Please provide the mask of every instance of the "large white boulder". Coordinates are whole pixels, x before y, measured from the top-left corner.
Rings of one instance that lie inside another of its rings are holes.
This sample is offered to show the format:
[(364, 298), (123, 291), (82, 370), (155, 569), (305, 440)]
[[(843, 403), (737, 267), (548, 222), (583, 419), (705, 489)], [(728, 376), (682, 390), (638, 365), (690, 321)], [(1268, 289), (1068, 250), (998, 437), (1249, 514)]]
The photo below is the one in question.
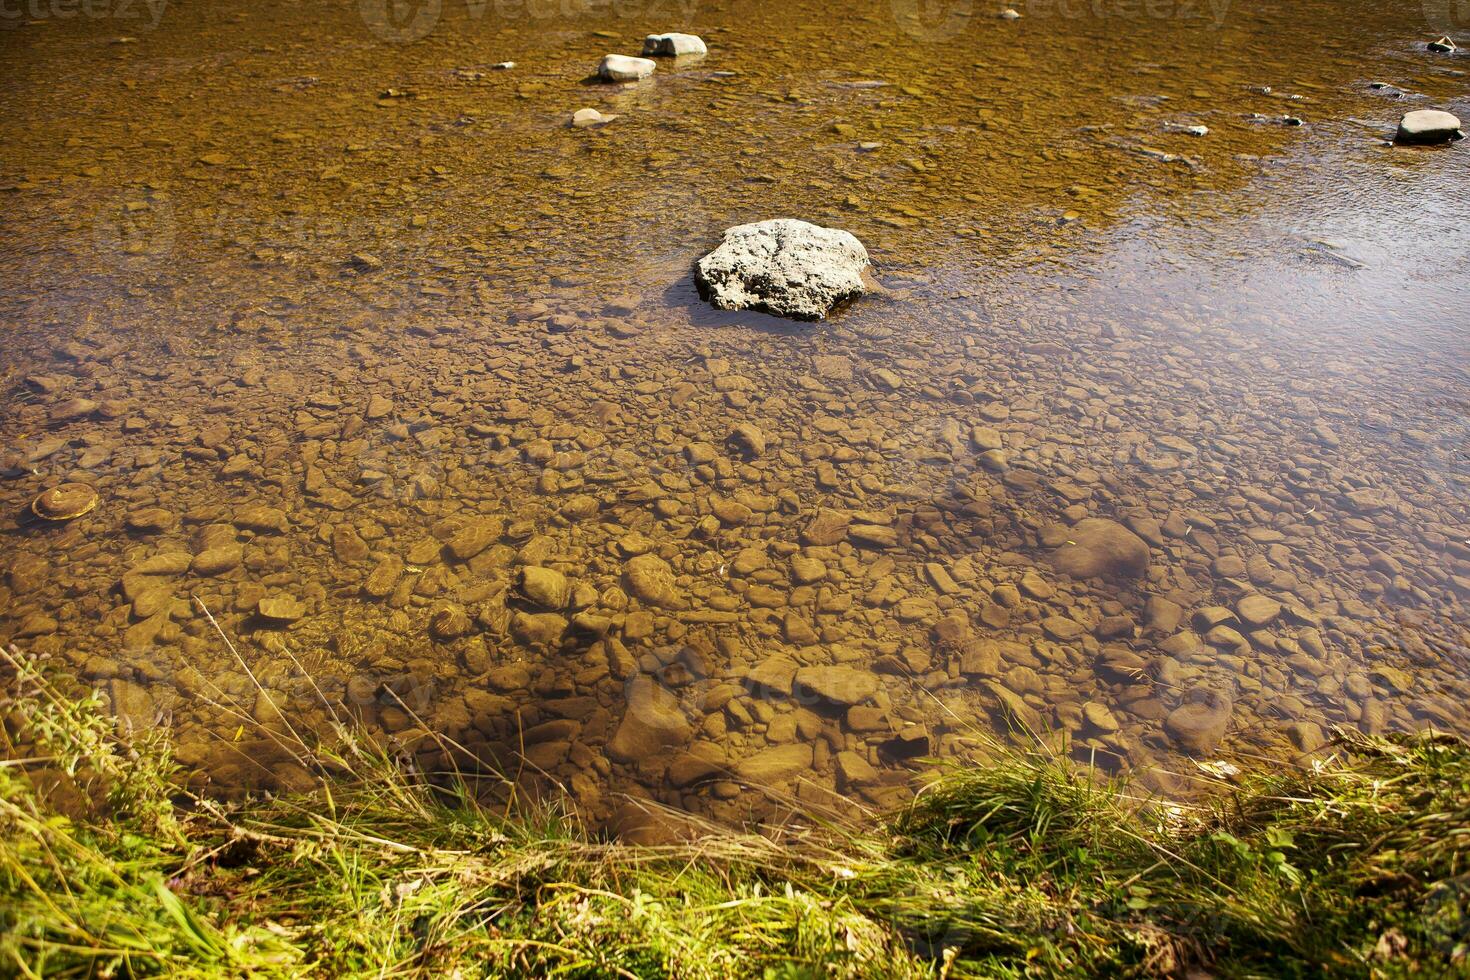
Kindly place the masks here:
[(598, 76), (605, 81), (620, 82), (636, 81), (651, 76), (656, 68), (656, 63), (650, 59), (611, 54), (604, 57), (599, 65)]
[(1408, 112), (1401, 118), (1396, 138), (1399, 143), (1438, 143), (1463, 138), (1460, 120), (1449, 112), (1431, 109), (1422, 109)]
[(837, 303), (863, 295), (865, 288), (861, 273), (870, 263), (866, 249), (854, 235), (842, 230), (826, 228), (796, 219), (783, 218), (736, 226), (725, 231), (721, 245), (698, 261), (695, 280), (702, 296), (718, 308), (730, 310), (751, 309), (786, 318), (808, 321), (821, 320)]
[(701, 38), (691, 34), (672, 32), (668, 33), (647, 35), (644, 42), (642, 53), (645, 57), (654, 56), (702, 56), (707, 54), (707, 47)]

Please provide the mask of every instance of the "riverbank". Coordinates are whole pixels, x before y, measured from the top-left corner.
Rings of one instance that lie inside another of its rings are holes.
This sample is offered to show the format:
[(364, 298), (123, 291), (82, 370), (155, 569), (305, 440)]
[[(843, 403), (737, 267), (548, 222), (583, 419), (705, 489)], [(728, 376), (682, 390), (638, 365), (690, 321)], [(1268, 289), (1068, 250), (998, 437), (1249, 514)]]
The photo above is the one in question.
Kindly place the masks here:
[(344, 731), (336, 751), (316, 748), (309, 761), (323, 777), (318, 790), (225, 805), (183, 794), (163, 728), (123, 742), (97, 702), (66, 699), (28, 667), (21, 667), (6, 701), (8, 763), (0, 768), (0, 955), (6, 974), (33, 976), (296, 976), (951, 977), (1003, 975), (1442, 976), (1467, 968), (1470, 884), (1470, 746), (1446, 736), (1371, 738), (1344, 730), (1311, 770), (1202, 773), (1217, 784), (1204, 805), (1158, 805), (1057, 758), (1015, 751), (988, 767), (946, 770), (916, 802), (859, 832), (834, 828), (793, 830), (779, 840), (718, 829), (683, 844), (638, 846), (592, 839), (553, 807), (522, 808), (513, 819), (475, 803), (451, 780), (418, 780)]

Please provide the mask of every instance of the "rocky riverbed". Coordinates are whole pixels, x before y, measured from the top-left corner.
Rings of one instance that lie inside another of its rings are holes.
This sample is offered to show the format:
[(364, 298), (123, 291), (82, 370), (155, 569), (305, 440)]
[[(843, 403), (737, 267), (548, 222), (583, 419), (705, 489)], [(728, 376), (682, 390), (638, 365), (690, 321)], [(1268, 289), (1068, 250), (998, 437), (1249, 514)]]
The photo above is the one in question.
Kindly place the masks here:
[[(1390, 147), (1403, 106), (1361, 80), (1384, 73), (1434, 104), (1465, 106), (1456, 56), (1425, 51), (1422, 26), (1376, 12), (1331, 43), (1360, 61), (1353, 70), (1263, 53), (1261, 11), (1217, 26), (1144, 23), (1128, 42), (1114, 21), (974, 18), (921, 67), (900, 56), (913, 34), (883, 6), (793, 33), (762, 29), (765, 6), (725, 2), (673, 23), (563, 13), (542, 22), (451, 19), (414, 44), (386, 44), (347, 16), (282, 6), (186, 13), (125, 44), (97, 21), (7, 27), (6, 64), (39, 77), (80, 49), (106, 67), (107, 89), (66, 80), (76, 120), (56, 119), (57, 91), (27, 96), (7, 122), (5, 261), (0, 637), (101, 689), (126, 725), (173, 725), (184, 765), (223, 791), (296, 784), (309, 778), (270, 733), (319, 732), (349, 714), (423, 765), (499, 768), (538, 791), (563, 786), (594, 820), (618, 819), (631, 795), (738, 822), (803, 807), (842, 809), (902, 800), (921, 758), (983, 755), (976, 736), (1039, 737), (1108, 769), (1131, 768), (1163, 792), (1188, 793), (1193, 762), (1251, 755), (1298, 762), (1320, 748), (1331, 726), (1469, 729), (1470, 681), (1464, 147)], [(712, 309), (698, 297), (693, 267), (730, 225), (788, 215), (855, 232), (873, 254), (874, 290), (817, 325)], [(642, 35), (688, 29), (709, 41), (707, 57), (627, 86), (580, 86), (603, 53), (639, 54)], [(1045, 43), (1077, 46), (1071, 88), (1018, 83)], [(67, 481), (94, 488), (96, 505), (66, 520), (41, 520), (31, 501)], [(1266, 127), (1248, 117), (1284, 92), (1308, 127)], [(1279, 31), (1334, 31), (1331, 5), (1309, 6)], [(1160, 68), (1148, 41), (1168, 37), (1204, 62)], [(294, 39), (308, 28), (352, 40), (329, 57)], [(574, 129), (566, 119), (593, 98), (616, 121)], [(1164, 127), (1208, 119), (1204, 137)]]

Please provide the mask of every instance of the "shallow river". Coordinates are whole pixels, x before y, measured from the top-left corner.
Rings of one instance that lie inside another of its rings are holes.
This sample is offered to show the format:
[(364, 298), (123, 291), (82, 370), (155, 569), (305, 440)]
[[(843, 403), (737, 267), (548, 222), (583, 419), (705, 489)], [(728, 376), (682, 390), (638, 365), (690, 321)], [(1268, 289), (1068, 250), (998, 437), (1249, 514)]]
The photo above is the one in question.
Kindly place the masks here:
[[(426, 767), (450, 762), (422, 730), (453, 739), (453, 762), (503, 769), (537, 792), (562, 785), (594, 821), (643, 796), (733, 822), (790, 809), (895, 803), (924, 757), (983, 757), (985, 737), (1031, 738), (1166, 792), (1187, 792), (1196, 759), (1304, 761), (1337, 724), (1370, 730), (1470, 727), (1470, 148), (1389, 146), (1400, 114), (1429, 105), (1470, 117), (1470, 57), (1425, 50), (1440, 32), (1470, 37), (1449, 3), (1033, 2), (1013, 21), (983, 3), (712, 0), (170, 3), (34, 0), (0, 8), (0, 263), (1, 639), (101, 689), (126, 725), (173, 725), (184, 765), (225, 792), (305, 781), (281, 742), (352, 714)], [(872, 253), (877, 289), (820, 325), (712, 311), (695, 293), (690, 266), (731, 224), (787, 215), (851, 230)], [(711, 51), (628, 87), (587, 82), (603, 53), (637, 54), (648, 31), (696, 31)], [(30, 501), (64, 481), (93, 487), (97, 506), (68, 522), (36, 519)], [(583, 106), (619, 117), (596, 129), (567, 125)]]

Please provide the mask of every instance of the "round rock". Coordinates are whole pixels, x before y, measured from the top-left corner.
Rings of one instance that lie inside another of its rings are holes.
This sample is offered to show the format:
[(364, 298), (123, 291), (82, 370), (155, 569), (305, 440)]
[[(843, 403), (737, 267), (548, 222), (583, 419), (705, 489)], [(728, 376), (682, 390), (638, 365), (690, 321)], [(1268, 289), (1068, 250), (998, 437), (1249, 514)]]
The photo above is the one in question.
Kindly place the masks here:
[(70, 520), (88, 513), (96, 506), (98, 495), (91, 487), (80, 483), (64, 483), (43, 492), (33, 500), (31, 507), (34, 514), (42, 519), (56, 521)]
[(1463, 138), (1460, 120), (1449, 112), (1432, 109), (1422, 109), (1405, 113), (1400, 121), (1396, 137), (1398, 143), (1423, 144), (1443, 143)]
[(1198, 688), (1187, 694), (1186, 702), (1171, 712), (1165, 719), (1164, 727), (1171, 739), (1183, 750), (1196, 755), (1205, 755), (1211, 753), (1225, 734), (1233, 711), (1233, 701), (1225, 694), (1208, 689)]
[(821, 227), (801, 220), (781, 218), (732, 227), (725, 231), (721, 245), (698, 261), (695, 280), (702, 296), (717, 308), (729, 310), (754, 310), (803, 322), (823, 319), (836, 304), (862, 295), (865, 290), (862, 274), (871, 262), (861, 241), (846, 231)]
[(675, 576), (669, 565), (662, 558), (650, 553), (631, 558), (625, 566), (625, 578), (629, 593), (643, 602), (659, 607), (673, 609), (682, 605), (675, 587)]
[(1067, 540), (1053, 553), (1052, 562), (1057, 569), (1076, 579), (1100, 578), (1111, 580), (1139, 578), (1147, 572), (1150, 555), (1148, 545), (1138, 536), (1116, 521), (1100, 518), (1086, 518), (1069, 530)]
[(598, 71), (598, 77), (605, 81), (616, 82), (636, 81), (651, 76), (656, 68), (656, 63), (649, 59), (610, 54), (602, 59)]

